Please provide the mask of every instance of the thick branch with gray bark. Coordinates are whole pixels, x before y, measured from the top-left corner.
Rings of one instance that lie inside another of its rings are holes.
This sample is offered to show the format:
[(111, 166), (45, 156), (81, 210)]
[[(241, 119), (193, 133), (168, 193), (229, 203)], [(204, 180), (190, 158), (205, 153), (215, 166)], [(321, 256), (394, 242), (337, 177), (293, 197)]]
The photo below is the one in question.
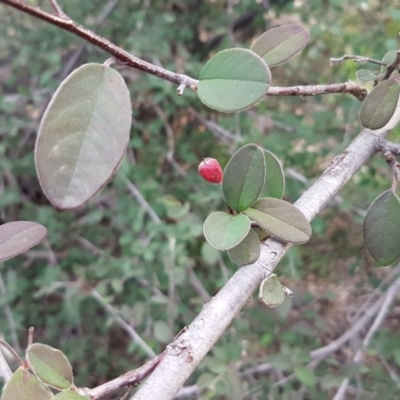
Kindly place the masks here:
[[(193, 372), (197, 366), (242, 308), (258, 287), (263, 279), (273, 271), (279, 261), (289, 249), (291, 245), (274, 239), (268, 239), (261, 247), (261, 254), (257, 262), (240, 268), (214, 298), (204, 306), (197, 318), (167, 348), (164, 358), (134, 396), (131, 400), (145, 400), (150, 399), (169, 400), (176, 394)], [(344, 151), (334, 158), (331, 164), (320, 177), (298, 200), (295, 204), (306, 217), (310, 221), (333, 199), (371, 155), (379, 149), (381, 137), (387, 133), (383, 131), (375, 131), (363, 130)]]

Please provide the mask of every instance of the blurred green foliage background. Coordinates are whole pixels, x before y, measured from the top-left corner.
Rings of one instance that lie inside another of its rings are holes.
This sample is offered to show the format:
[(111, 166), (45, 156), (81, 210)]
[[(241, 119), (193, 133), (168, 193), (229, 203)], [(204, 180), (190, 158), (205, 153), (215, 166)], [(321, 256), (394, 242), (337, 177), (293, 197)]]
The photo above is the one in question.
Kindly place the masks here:
[[(59, 84), (73, 69), (86, 62), (104, 62), (108, 55), (71, 34), (0, 4), (0, 223), (26, 219), (41, 223), (50, 230), (46, 243), (0, 266), (0, 332), (18, 351), (26, 345), (28, 327), (35, 326), (35, 340), (62, 349), (73, 364), (77, 385), (93, 387), (143, 364), (148, 358), (145, 349), (134, 342), (101, 303), (107, 303), (130, 324), (157, 355), (195, 317), (209, 297), (215, 295), (237, 268), (226, 256), (205, 244), (201, 226), (208, 213), (224, 207), (219, 188), (205, 183), (197, 174), (197, 166), (203, 157), (217, 157), (223, 166), (236, 148), (252, 141), (275, 153), (283, 162), (287, 179), (285, 199), (293, 203), (361, 129), (358, 119), (359, 101), (349, 95), (331, 95), (307, 98), (269, 98), (250, 110), (226, 116), (205, 108), (189, 89), (179, 98), (172, 84), (122, 66), (116, 66), (126, 80), (131, 93), (134, 119), (130, 144), (124, 161), (114, 180), (84, 208), (76, 211), (60, 212), (51, 207), (41, 191), (34, 169), (33, 153), (35, 137), (43, 110)], [(259, 304), (254, 296), (187, 382), (204, 388), (201, 399), (331, 399), (344, 376), (351, 376), (353, 389), (361, 380), (365, 398), (399, 399), (399, 388), (389, 375), (383, 359), (395, 373), (400, 374), (399, 320), (395, 310), (375, 338), (361, 372), (352, 365), (349, 346), (322, 362), (314, 372), (307, 368), (310, 350), (323, 346), (349, 328), (349, 319), (366, 297), (389, 273), (391, 268), (377, 268), (363, 246), (361, 221), (370, 203), (391, 185), (391, 174), (382, 157), (374, 157), (313, 223), (313, 238), (307, 245), (293, 247), (275, 271), (294, 292), (294, 297), (272, 311)], [(65, 12), (80, 23), (141, 58), (168, 69), (197, 77), (206, 60), (217, 51), (233, 46), (249, 47), (252, 40), (267, 29), (284, 23), (299, 22), (309, 29), (312, 38), (302, 53), (287, 64), (272, 69), (273, 86), (332, 83), (354, 80), (358, 65), (351, 61), (331, 69), (328, 58), (354, 53), (380, 59), (387, 51), (399, 48), (400, 2), (387, 0), (263, 1), (179, 0), (59, 1)], [(240, 372), (267, 363), (273, 368), (255, 377), (238, 379)], [(158, 217), (151, 216), (131, 184), (137, 189)], [(48, 1), (29, 1), (50, 11)], [(399, 128), (390, 134), (393, 140), (400, 137)], [(294, 378), (286, 383), (282, 379), (294, 372)]]

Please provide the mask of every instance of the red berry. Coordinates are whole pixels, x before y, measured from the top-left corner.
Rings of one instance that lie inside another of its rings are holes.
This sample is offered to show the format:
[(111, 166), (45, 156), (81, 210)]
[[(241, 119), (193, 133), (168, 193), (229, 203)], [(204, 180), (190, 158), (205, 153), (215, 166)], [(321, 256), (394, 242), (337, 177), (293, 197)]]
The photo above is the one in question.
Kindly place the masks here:
[(216, 159), (212, 158), (206, 158), (199, 164), (198, 169), (198, 171), (201, 176), (207, 181), (213, 183), (221, 183), (223, 178), (223, 171), (219, 163)]

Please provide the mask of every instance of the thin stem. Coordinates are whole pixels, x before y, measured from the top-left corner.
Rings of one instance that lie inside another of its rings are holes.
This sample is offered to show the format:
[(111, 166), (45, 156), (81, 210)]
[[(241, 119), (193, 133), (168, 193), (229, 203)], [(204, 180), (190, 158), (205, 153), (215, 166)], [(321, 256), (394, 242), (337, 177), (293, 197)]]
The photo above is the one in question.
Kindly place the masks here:
[(315, 360), (323, 359), (339, 349), (340, 347), (353, 338), (359, 333), (374, 316), (378, 312), (381, 307), (384, 300), (384, 296), (381, 296), (375, 303), (368, 308), (363, 316), (356, 322), (342, 335), (327, 345), (318, 349), (311, 351), (310, 354), (311, 358)]
[(366, 310), (370, 308), (374, 303), (377, 298), (382, 295), (382, 291), (384, 287), (385, 287), (397, 278), (400, 272), (400, 264), (398, 264), (379, 284), (368, 296), (366, 300), (362, 304), (360, 308), (358, 308), (354, 315), (350, 316), (349, 321), (351, 325), (360, 318), (360, 316), (366, 312)]
[[(24, 3), (20, 0), (0, 0), (0, 2), (10, 6), (72, 33), (80, 37), (105, 51), (110, 54), (117, 60), (127, 65), (160, 78), (178, 85), (177, 94), (182, 95), (185, 88), (187, 87), (193, 90), (197, 90), (198, 84), (198, 80), (183, 74), (175, 73), (135, 57), (105, 38), (78, 24), (63, 13), (65, 16), (54, 15), (46, 12), (40, 8)], [(348, 93), (362, 100), (366, 97), (367, 91), (351, 82), (342, 83), (327, 85), (320, 85), (298, 86), (284, 88), (276, 87), (270, 87), (266, 94), (272, 96), (312, 96), (321, 94)]]
[[(400, 278), (397, 278), (395, 282), (391, 285), (385, 294), (383, 302), (375, 319), (364, 339), (362, 345), (362, 347), (358, 350), (353, 358), (354, 362), (358, 363), (362, 360), (363, 352), (369, 345), (373, 337), (380, 327), (384, 321), (389, 310), (397, 294), (400, 287)], [(350, 378), (345, 378), (342, 382), (340, 386), (333, 399), (334, 400), (341, 400), (345, 398), (345, 394), (350, 381)]]
[(33, 343), (33, 337), (34, 331), (34, 327), (30, 327), (28, 331), (28, 347), (32, 345)]
[(329, 62), (331, 66), (336, 66), (342, 64), (344, 61), (349, 60), (353, 60), (354, 62), (361, 63), (370, 63), (386, 67), (388, 66), (388, 64), (381, 61), (377, 60), (367, 57), (356, 55), (345, 55), (339, 58), (330, 58)]
[(5, 341), (1, 339), (0, 340), (0, 345), (3, 345), (11, 353), (21, 366), (25, 365), (24, 364), (24, 361), (23, 361), (15, 350)]
[(385, 151), (389, 151), (391, 153), (395, 155), (400, 155), (400, 145), (396, 143), (391, 142), (383, 139), (381, 139), (379, 143), (379, 151), (381, 151), (384, 153)]
[(393, 175), (392, 191), (395, 192), (397, 187), (397, 185), (400, 179), (400, 167), (399, 169), (400, 164), (397, 161), (392, 153), (388, 150), (385, 150), (383, 154), (386, 160), (387, 164), (391, 167)]
[(85, 395), (89, 397), (92, 400), (96, 400), (101, 398), (123, 387), (133, 386), (133, 387), (137, 386), (141, 382), (149, 376), (165, 356), (165, 351), (158, 356), (137, 369), (129, 372), (115, 379), (105, 383), (95, 388), (85, 391)]
[(196, 110), (192, 107), (187, 107), (187, 111), (192, 115), (202, 124), (209, 130), (213, 133), (215, 137), (222, 141), (229, 142), (235, 142), (236, 140), (235, 135), (226, 129), (215, 122), (206, 118)]
[(160, 106), (154, 102), (153, 107), (158, 117), (164, 122), (164, 126), (167, 138), (168, 152), (167, 150), (166, 157), (167, 161), (173, 166), (179, 175), (184, 176), (187, 174), (183, 167), (181, 167), (174, 157), (175, 147), (175, 135), (172, 127), (168, 120), (167, 116)]
[(386, 80), (390, 78), (391, 74), (396, 70), (400, 71), (399, 70), (400, 64), (400, 50), (396, 52), (396, 57), (394, 61), (394, 62), (389, 65), (388, 66), (382, 80)]
[(140, 192), (135, 185), (126, 178), (125, 181), (127, 187), (130, 192), (136, 199), (141, 206), (147, 213), (152, 221), (156, 224), (160, 224), (161, 220), (153, 209)]
[(103, 66), (107, 66), (108, 67), (114, 64), (117, 64), (117, 60), (114, 59), (114, 58), (110, 58), (106, 60), (103, 64)]
[(152, 350), (129, 323), (123, 318), (119, 316), (117, 310), (104, 299), (99, 292), (92, 288), (90, 291), (90, 295), (112, 316), (115, 320), (128, 334), (132, 340), (134, 342), (146, 353), (148, 357), (156, 357), (156, 353)]
[(55, 11), (55, 14), (59, 17), (65, 19), (70, 19), (63, 11), (59, 5), (58, 4), (56, 0), (49, 0), (51, 4)]
[[(6, 301), (3, 304), (4, 310), (7, 320), (11, 335), (13, 346), (18, 353), (21, 350), (14, 318), (8, 300), (4, 300)], [(7, 299), (7, 293), (6, 288), (1, 272), (0, 273), (0, 295), (1, 293), (3, 299)]]
[(347, 83), (342, 83), (323, 85), (291, 86), (293, 87), (270, 87), (267, 91), (267, 96), (312, 96), (324, 94), (345, 93), (351, 94), (360, 100), (364, 99), (368, 93), (366, 89), (359, 86), (352, 82), (345, 82)]
[[(89, 45), (88, 43), (84, 43), (84, 44), (77, 48), (64, 64), (63, 69), (60, 75), (60, 78), (64, 79), (72, 70), (77, 61), (85, 50), (87, 49)], [(100, 27), (106, 20), (110, 14), (117, 4), (119, 0), (109, 0), (105, 5), (96, 19), (97, 21), (95, 24), (96, 29), (100, 28)]]
[(383, 366), (386, 370), (394, 383), (395, 383), (398, 388), (399, 390), (400, 388), (400, 379), (393, 368), (392, 368), (388, 362), (382, 355), (378, 355), (379, 358)]
[(359, 351), (355, 358), (355, 361), (359, 361), (362, 356), (362, 350), (368, 347), (373, 337), (380, 327), (384, 321), (389, 310), (395, 298), (398, 293), (400, 286), (400, 276), (388, 289), (386, 293), (384, 301), (380, 310), (368, 332), (363, 341), (362, 347)]
[(4, 382), (5, 383), (11, 378), (12, 374), (12, 372), (8, 364), (0, 347), (0, 380), (1, 378)]
[(182, 74), (174, 73), (157, 66), (133, 56), (126, 51), (104, 38), (75, 22), (68, 17), (68, 19), (55, 15), (46, 12), (40, 8), (24, 3), (19, 0), (0, 0), (0, 2), (10, 6), (56, 26), (60, 28), (68, 31), (82, 38), (109, 53), (116, 59), (132, 67), (171, 82), (180, 85), (183, 83), (191, 89), (196, 90), (198, 81)]

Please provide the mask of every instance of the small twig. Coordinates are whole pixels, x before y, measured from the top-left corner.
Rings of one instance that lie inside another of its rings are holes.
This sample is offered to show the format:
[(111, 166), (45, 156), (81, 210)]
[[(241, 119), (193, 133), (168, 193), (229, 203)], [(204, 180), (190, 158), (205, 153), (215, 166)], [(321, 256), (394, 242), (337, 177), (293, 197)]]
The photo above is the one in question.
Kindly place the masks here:
[[(158, 77), (178, 85), (178, 94), (181, 95), (186, 87), (196, 91), (199, 81), (186, 75), (172, 72), (133, 56), (129, 53), (111, 42), (105, 38), (78, 24), (69, 18), (62, 17), (48, 13), (40, 8), (22, 2), (18, 0), (0, 0), (0, 3), (3, 3), (70, 32), (78, 36), (109, 53), (117, 60), (124, 63), (129, 66)], [(277, 87), (270, 87), (266, 94), (273, 96), (312, 96), (321, 94), (348, 93), (363, 101), (367, 94), (367, 90), (350, 82), (342, 83), (327, 85), (321, 85), (299, 86), (283, 88)]]
[(175, 147), (175, 137), (173, 129), (165, 113), (160, 106), (154, 102), (153, 107), (158, 117), (164, 122), (164, 126), (167, 138), (168, 152), (167, 150), (166, 157), (167, 161), (174, 167), (178, 174), (182, 176), (186, 176), (186, 172), (183, 167), (181, 167), (174, 157)]
[(276, 128), (284, 131), (290, 133), (295, 133), (296, 131), (295, 126), (273, 119), (268, 115), (261, 114), (257, 112), (253, 109), (246, 110), (246, 114), (251, 117), (254, 121), (256, 125), (260, 127), (259, 129), (262, 130), (272, 128)]
[(188, 398), (192, 399), (193, 398), (198, 399), (200, 394), (200, 387), (197, 385), (190, 385), (192, 386), (187, 386), (180, 389), (178, 393), (174, 396), (174, 400), (180, 400)]
[[(239, 373), (239, 378), (245, 380), (254, 379), (254, 377), (259, 377), (268, 373), (275, 369), (274, 365), (268, 364), (260, 364), (260, 365), (246, 369)], [(174, 400), (182, 399), (187, 398), (198, 398), (201, 392), (199, 385), (192, 385), (184, 387), (175, 395)]]
[(357, 85), (353, 82), (344, 82), (346, 83), (341, 83), (322, 85), (293, 86), (291, 87), (269, 87), (266, 94), (269, 96), (311, 96), (327, 94), (342, 93), (347, 93), (352, 95), (356, 97), (357, 99), (362, 100), (367, 96), (368, 92), (365, 88)]
[(56, 0), (49, 0), (51, 4), (54, 9), (56, 15), (59, 17), (67, 20), (71, 20), (63, 11), (59, 5), (58, 4)]
[(5, 384), (11, 377), (12, 375), (12, 372), (5, 358), (2, 350), (0, 345), (0, 379), (2, 379)]
[(142, 195), (135, 185), (126, 178), (125, 181), (126, 185), (128, 189), (142, 207), (147, 213), (153, 222), (160, 225), (161, 221), (158, 216), (150, 205)]
[(24, 364), (24, 362), (18, 354), (13, 348), (12, 346), (7, 343), (7, 342), (2, 339), (0, 339), (0, 344), (2, 345), (11, 353), (21, 366), (25, 365)]
[(352, 60), (357, 63), (370, 63), (375, 64), (386, 67), (388, 66), (388, 64), (381, 61), (377, 60), (367, 57), (356, 55), (345, 55), (339, 58), (330, 58), (329, 62), (331, 67), (335, 66), (340, 65), (345, 61), (348, 60)]
[(192, 107), (188, 107), (187, 110), (191, 114), (212, 133), (219, 139), (226, 142), (235, 142), (236, 138), (234, 134), (224, 128), (215, 122), (207, 119), (196, 110)]
[(388, 165), (391, 167), (393, 175), (392, 191), (395, 192), (396, 190), (397, 185), (400, 179), (400, 163), (398, 163), (393, 154), (388, 150), (385, 150), (383, 154)]
[(272, 385), (273, 388), (280, 387), (284, 386), (285, 385), (291, 381), (293, 381), (296, 377), (297, 379), (297, 374), (293, 373), (289, 375), (280, 379)]
[(247, 379), (254, 376), (258, 377), (266, 374), (271, 371), (275, 369), (275, 368), (272, 364), (266, 363), (265, 364), (261, 364), (255, 367), (253, 367), (246, 369), (239, 374), (240, 378), (243, 379)]
[(311, 357), (316, 360), (322, 359), (326, 357), (340, 348), (344, 344), (357, 335), (368, 323), (380, 309), (384, 300), (385, 295), (383, 295), (372, 305), (366, 311), (364, 315), (356, 322), (343, 334), (338, 338), (332, 342), (330, 344), (310, 352)]
[(33, 337), (34, 331), (34, 327), (30, 327), (28, 331), (28, 347), (32, 345), (33, 343)]
[(193, 288), (199, 295), (204, 303), (208, 303), (211, 299), (212, 298), (211, 296), (205, 288), (202, 283), (197, 277), (196, 273), (195, 272), (191, 266), (188, 266), (187, 271), (191, 285)]
[(381, 139), (378, 146), (377, 151), (380, 151), (384, 153), (385, 151), (389, 151), (391, 153), (395, 155), (400, 155), (400, 144), (394, 143), (384, 139)]
[(127, 400), (131, 390), (131, 387), (129, 387), (128, 390), (123, 397), (120, 398), (120, 400)]
[(116, 64), (119, 62), (113, 58), (110, 58), (106, 60), (103, 64), (103, 66), (108, 67), (112, 66), (110, 65)]
[[(356, 353), (352, 360), (356, 363), (359, 363), (362, 359), (363, 352), (369, 345), (373, 337), (380, 327), (384, 321), (389, 310), (400, 288), (400, 276), (388, 289), (384, 296), (384, 300), (376, 317), (364, 339), (361, 347)], [(350, 378), (345, 378), (342, 382), (340, 386), (333, 399), (334, 400), (341, 400), (343, 399), (350, 381)]]
[(97, 256), (101, 256), (104, 255), (104, 250), (96, 246), (88, 240), (85, 238), (81, 236), (78, 236), (77, 239), (80, 245), (92, 253)]
[(391, 74), (396, 70), (400, 71), (400, 50), (398, 50), (396, 54), (396, 58), (395, 58), (394, 62), (387, 66), (387, 68), (382, 80), (386, 80), (390, 78)]
[[(13, 346), (18, 353), (21, 349), (17, 333), (15, 322), (8, 300), (5, 300), (3, 304), (4, 310), (7, 320), (11, 335)], [(3, 299), (7, 299), (7, 293), (5, 284), (0, 270), (0, 293)]]
[(119, 377), (115, 379), (105, 383), (93, 389), (85, 390), (85, 395), (89, 397), (92, 400), (97, 400), (121, 388), (129, 386), (135, 387), (139, 385), (142, 381), (148, 377), (162, 360), (165, 354), (165, 351), (158, 356), (137, 369), (132, 371), (130, 371)]
[(46, 12), (40, 8), (17, 0), (0, 0), (0, 3), (3, 3), (47, 22), (72, 33), (78, 36), (109, 53), (116, 59), (127, 65), (178, 85), (185, 84), (186, 87), (196, 90), (199, 81), (182, 74), (174, 73), (133, 56), (129, 53), (106, 39), (70, 19), (66, 19)]
[(400, 378), (393, 369), (388, 362), (382, 355), (378, 355), (379, 358), (383, 366), (386, 370), (394, 383), (395, 383), (399, 390), (400, 388)]
[(341, 400), (345, 398), (345, 396), (350, 380), (347, 376), (342, 382), (339, 388), (335, 394), (334, 398), (331, 400)]
[(113, 306), (106, 302), (99, 292), (92, 288), (89, 293), (90, 293), (91, 297), (95, 299), (114, 319), (128, 334), (134, 343), (135, 343), (150, 357), (156, 357), (156, 354), (139, 335), (132, 326), (125, 321), (125, 319), (120, 316)]
[[(78, 47), (64, 64), (64, 67), (60, 75), (61, 78), (63, 79), (70, 73), (77, 61), (85, 50), (87, 49), (89, 43), (86, 43), (79, 47)], [(119, 0), (109, 0), (104, 7), (101, 12), (97, 19), (97, 23), (95, 25), (96, 29), (100, 27), (104, 22), (117, 4)]]
[(400, 276), (388, 289), (386, 293), (384, 301), (380, 310), (368, 332), (363, 341), (363, 346), (360, 350), (357, 357), (356, 361), (360, 361), (362, 354), (362, 350), (368, 347), (373, 337), (380, 327), (384, 321), (389, 310), (400, 288)]
[(394, 281), (398, 276), (400, 272), (400, 263), (394, 269), (390, 271), (388, 275), (384, 278), (374, 290), (368, 295), (366, 300), (362, 304), (360, 308), (359, 306), (353, 316), (352, 314), (349, 319), (350, 324), (353, 324), (361, 315), (365, 313), (367, 309), (369, 309), (375, 300), (379, 296), (381, 296), (383, 292), (382, 293), (383, 288), (390, 284), (390, 282)]

